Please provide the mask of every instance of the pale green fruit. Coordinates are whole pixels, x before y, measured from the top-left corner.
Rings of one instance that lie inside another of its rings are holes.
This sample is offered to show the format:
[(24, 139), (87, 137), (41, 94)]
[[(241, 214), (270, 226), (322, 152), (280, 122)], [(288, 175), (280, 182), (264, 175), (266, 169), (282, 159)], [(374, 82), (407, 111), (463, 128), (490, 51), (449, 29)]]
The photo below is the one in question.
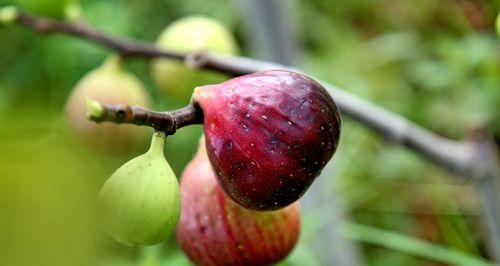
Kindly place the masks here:
[(146, 107), (150, 107), (150, 101), (149, 96), (145, 88), (139, 79), (132, 74), (124, 70), (121, 66), (119, 58), (115, 57), (110, 57), (103, 65), (89, 73), (79, 81), (67, 100), (65, 111), (71, 130), (78, 139), (92, 149), (106, 154), (119, 155), (129, 155), (135, 153), (146, 145), (151, 133), (150, 128), (122, 124), (120, 125), (106, 122), (98, 124), (87, 119), (87, 113), (86, 98), (91, 99), (104, 104), (115, 104), (138, 105)]
[[(188, 16), (180, 19), (172, 23), (162, 32), (157, 41), (157, 47), (177, 52), (188, 53), (200, 51), (208, 51), (225, 54), (233, 55), (238, 53), (238, 48), (235, 40), (230, 31), (221, 23), (209, 17), (197, 16)], [(202, 85), (219, 83), (229, 77), (212, 71), (188, 69), (183, 62), (173, 60), (161, 59), (157, 59), (152, 62), (152, 75), (158, 88), (164, 91), (168, 97), (172, 97), (178, 100), (189, 100), (194, 88)]]
[(27, 10), (34, 13), (60, 19), (65, 17), (67, 11), (70, 6), (76, 3), (76, 0), (15, 0), (14, 3)]
[(180, 205), (179, 186), (175, 175), (164, 157), (163, 151), (165, 138), (164, 133), (154, 133), (150, 150), (146, 153), (133, 159), (122, 166), (105, 182), (100, 194), (100, 200), (102, 204), (105, 217), (105, 231), (116, 240), (127, 245), (153, 245), (159, 243), (169, 237), (174, 231), (180, 215)]

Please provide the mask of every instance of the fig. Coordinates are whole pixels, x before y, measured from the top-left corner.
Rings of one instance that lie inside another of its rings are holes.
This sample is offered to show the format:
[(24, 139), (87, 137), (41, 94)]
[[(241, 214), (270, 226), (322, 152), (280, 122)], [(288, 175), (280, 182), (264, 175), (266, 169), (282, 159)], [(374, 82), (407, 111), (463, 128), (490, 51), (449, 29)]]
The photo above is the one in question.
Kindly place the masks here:
[(204, 130), (208, 155), (220, 183), (229, 196), (245, 207), (257, 210), (272, 210), (285, 207), (301, 197), (333, 155), (337, 147), (340, 131), (340, 118), (339, 111), (332, 98), (320, 84), (301, 74), (288, 71), (271, 70), (238, 77), (216, 85), (208, 85), (195, 88), (193, 100), (202, 110), (204, 117)]
[(207, 157), (204, 145), (200, 145), (197, 155), (187, 166), (182, 176), (180, 185), (182, 206), (181, 217), (176, 230), (176, 237), (178, 244), (191, 261), (198, 265), (267, 265), (275, 263), (286, 257), (296, 244), (300, 231), (300, 208), (297, 202), (281, 210), (265, 212), (250, 210), (239, 205), (226, 195), (218, 183), (215, 174)]
[[(221, 23), (211, 18), (202, 16), (188, 16), (175, 21), (168, 26), (160, 35), (157, 41), (157, 47), (178, 52), (188, 53), (200, 51), (210, 51), (219, 53), (232, 55), (237, 54), (238, 50), (236, 43), (230, 31)], [(165, 92), (168, 96), (181, 101), (188, 101), (194, 88), (199, 85), (218, 83), (227, 79), (227, 76), (212, 71), (188, 69), (184, 63), (173, 60), (163, 59), (157, 59), (152, 61), (152, 76), (158, 88)]]
[(147, 92), (141, 81), (132, 74), (122, 69), (119, 58), (115, 57), (109, 57), (103, 65), (92, 71), (80, 80), (68, 98), (65, 109), (66, 116), (71, 130), (77, 139), (93, 150), (107, 154), (116, 155), (129, 155), (134, 153), (146, 145), (151, 132), (148, 128), (131, 125), (120, 125), (109, 123), (97, 124), (87, 119), (87, 113), (86, 98), (91, 99), (106, 104), (116, 104), (137, 105), (150, 107), (150, 100)]
[(152, 245), (157, 244), (169, 237), (174, 231), (180, 215), (180, 200), (178, 183), (175, 174), (165, 159), (164, 154), (164, 144), (166, 137), (164, 133), (155, 132), (153, 136), (151, 146), (148, 152), (129, 161), (115, 171), (102, 187), (99, 198), (102, 205), (105, 217), (104, 224), (104, 230), (114, 239), (127, 245)]

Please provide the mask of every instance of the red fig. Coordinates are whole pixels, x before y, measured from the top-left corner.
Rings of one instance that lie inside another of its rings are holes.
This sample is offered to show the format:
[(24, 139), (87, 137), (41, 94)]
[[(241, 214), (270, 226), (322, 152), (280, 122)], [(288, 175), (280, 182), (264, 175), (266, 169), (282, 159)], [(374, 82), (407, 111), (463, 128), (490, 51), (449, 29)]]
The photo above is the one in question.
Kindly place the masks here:
[(288, 71), (273, 70), (238, 77), (216, 85), (209, 85), (196, 88), (193, 97), (194, 102), (200, 106), (204, 115), (204, 127), (208, 156), (216, 172), (220, 183), (229, 196), (245, 207), (258, 210), (272, 210), (285, 207), (301, 197), (333, 155), (338, 143), (340, 130), (340, 118), (339, 111), (332, 98), (320, 84), (301, 74)]
[(287, 256), (297, 241), (300, 231), (300, 206), (295, 203), (283, 209), (269, 212), (262, 212), (249, 210), (232, 201), (223, 191), (216, 179), (204, 147), (200, 145), (197, 155), (189, 164), (183, 174), (180, 187), (181, 191), (181, 217), (176, 230), (177, 241), (184, 252), (196, 265), (267, 265), (278, 262)]

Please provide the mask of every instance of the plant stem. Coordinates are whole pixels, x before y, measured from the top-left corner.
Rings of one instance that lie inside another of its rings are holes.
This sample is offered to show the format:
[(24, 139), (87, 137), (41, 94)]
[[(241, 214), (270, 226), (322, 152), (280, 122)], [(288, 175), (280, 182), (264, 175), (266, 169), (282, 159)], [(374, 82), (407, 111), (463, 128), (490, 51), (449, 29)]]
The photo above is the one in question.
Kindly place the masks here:
[(98, 123), (105, 122), (112, 122), (118, 124), (133, 124), (141, 126), (148, 126), (153, 128), (157, 131), (163, 132), (168, 135), (175, 134), (176, 130), (182, 127), (193, 124), (201, 124), (203, 121), (203, 116), (201, 110), (192, 104), (177, 110), (165, 112), (156, 112), (140, 106), (116, 105), (108, 105), (89, 100), (88, 103), (89, 110), (88, 114), (88, 118), (93, 121)]

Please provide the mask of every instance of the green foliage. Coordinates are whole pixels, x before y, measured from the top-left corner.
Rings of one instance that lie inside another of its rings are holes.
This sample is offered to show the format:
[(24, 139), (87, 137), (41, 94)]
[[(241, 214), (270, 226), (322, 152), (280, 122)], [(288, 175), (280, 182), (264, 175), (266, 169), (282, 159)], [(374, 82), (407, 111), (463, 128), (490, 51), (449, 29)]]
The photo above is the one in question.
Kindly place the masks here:
[[(342, 228), (343, 232), (347, 237), (352, 238), (358, 241), (379, 245), (391, 249), (396, 250), (413, 255), (420, 256), (427, 259), (452, 265), (475, 266), (491, 266), (494, 264), (464, 253), (420, 240), (409, 237), (405, 235), (394, 232), (389, 232), (368, 226), (357, 224), (345, 224)], [(396, 265), (391, 263), (390, 265)]]
[(12, 4), (20, 7), (30, 12), (34, 13), (38, 15), (43, 15), (48, 16), (59, 19), (64, 19), (66, 15), (66, 10), (69, 8), (67, 7), (77, 1), (73, 0), (11, 0)]

